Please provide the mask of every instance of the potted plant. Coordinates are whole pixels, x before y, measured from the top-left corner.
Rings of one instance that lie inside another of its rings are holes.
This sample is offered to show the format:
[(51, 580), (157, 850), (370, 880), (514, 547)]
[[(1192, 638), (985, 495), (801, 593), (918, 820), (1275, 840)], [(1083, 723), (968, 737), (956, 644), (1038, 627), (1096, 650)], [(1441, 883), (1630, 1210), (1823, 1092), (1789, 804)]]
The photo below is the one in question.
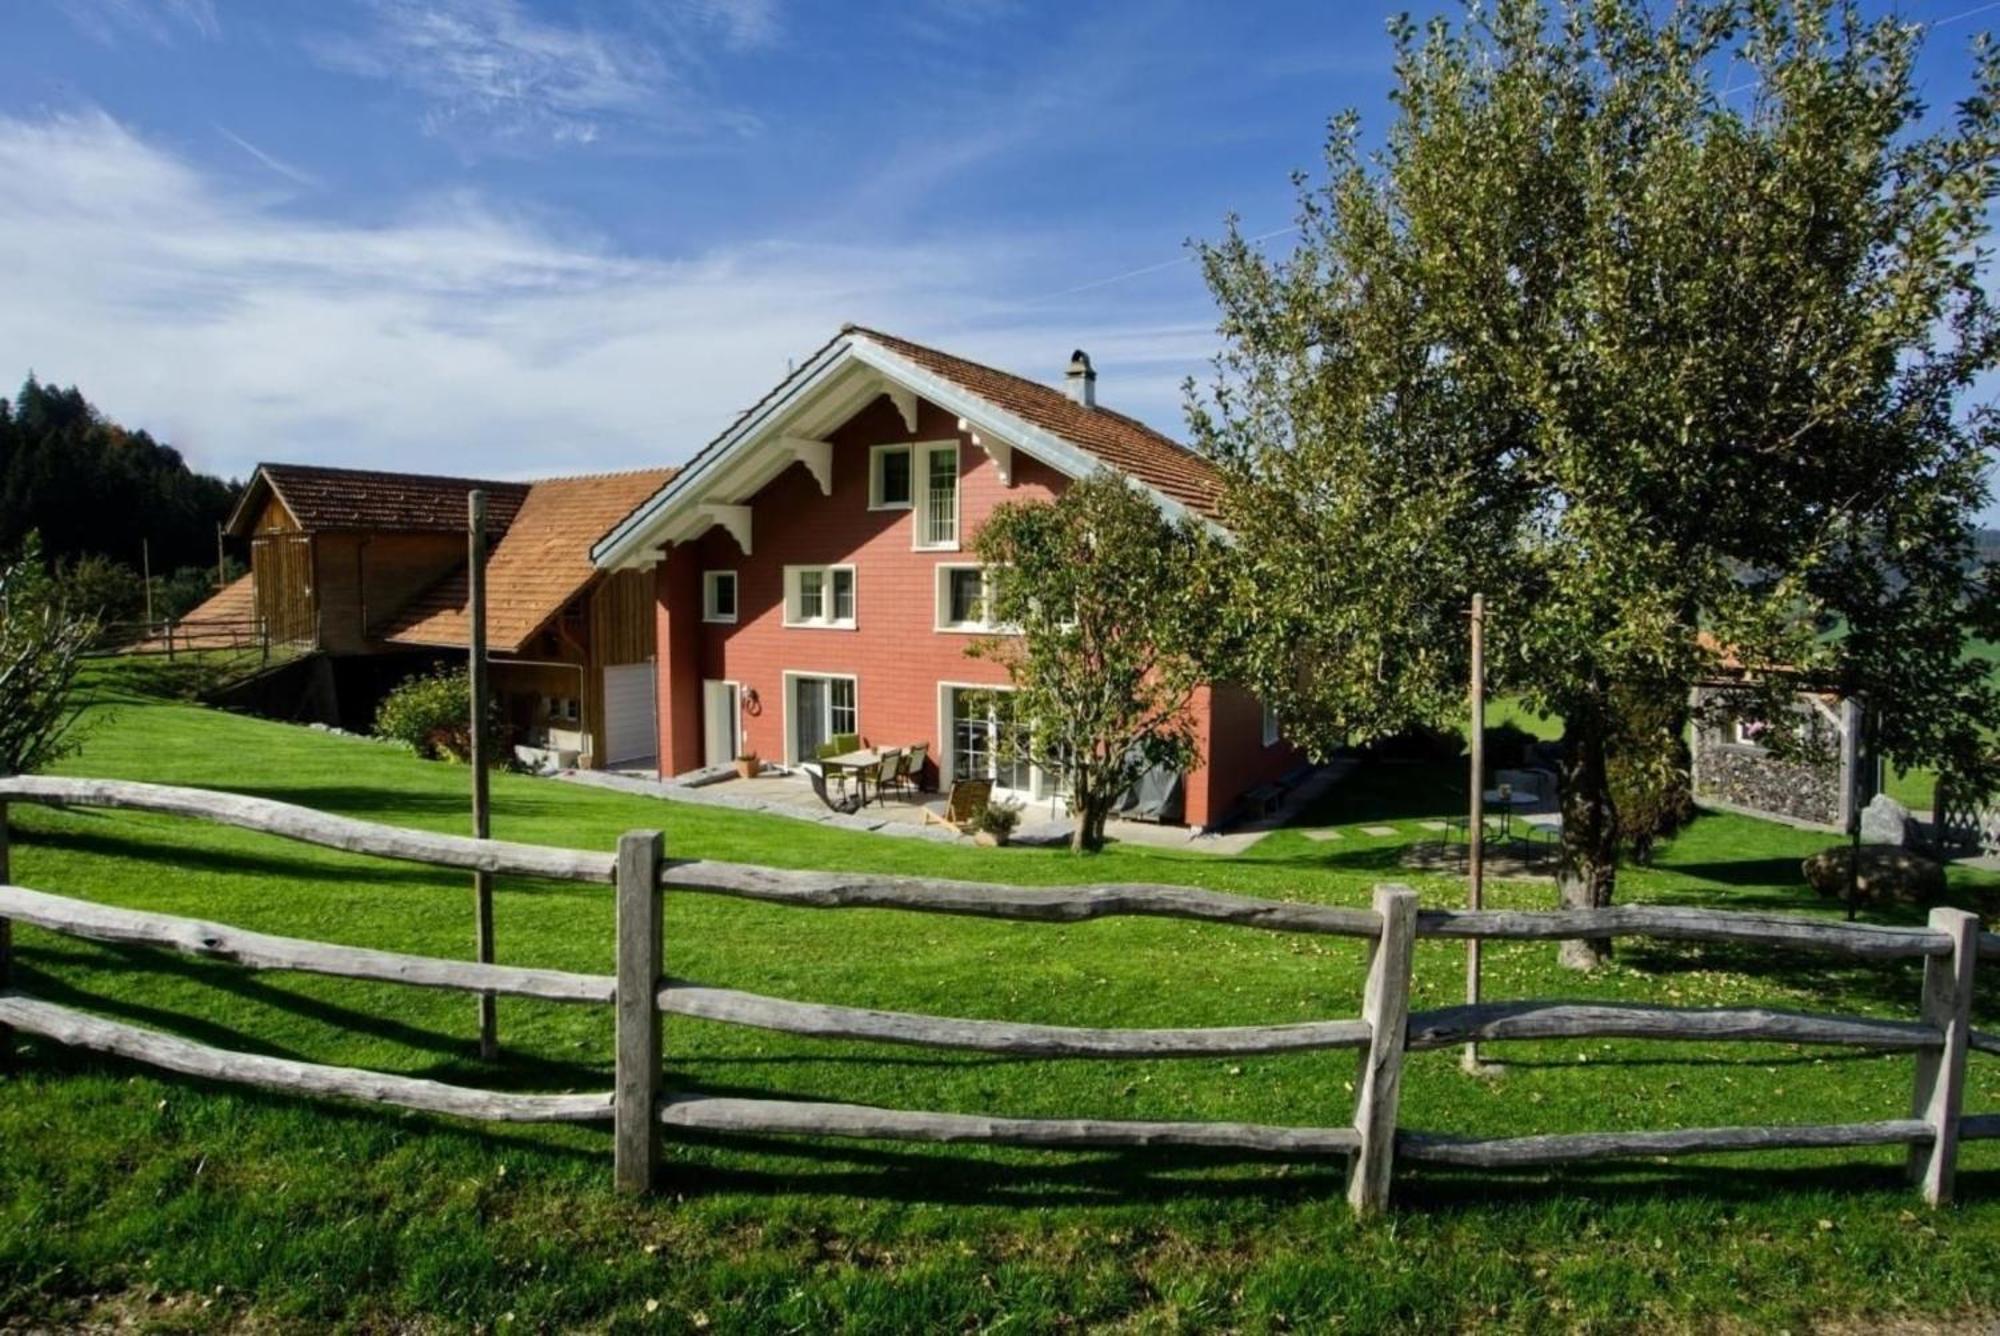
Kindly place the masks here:
[(981, 808), (975, 820), (974, 842), (985, 847), (1005, 846), (1019, 823), (1022, 812), (1021, 805), (1009, 802), (990, 802)]
[(761, 760), (755, 752), (746, 752), (735, 757), (735, 767), (739, 777), (744, 779), (755, 778), (761, 771)]

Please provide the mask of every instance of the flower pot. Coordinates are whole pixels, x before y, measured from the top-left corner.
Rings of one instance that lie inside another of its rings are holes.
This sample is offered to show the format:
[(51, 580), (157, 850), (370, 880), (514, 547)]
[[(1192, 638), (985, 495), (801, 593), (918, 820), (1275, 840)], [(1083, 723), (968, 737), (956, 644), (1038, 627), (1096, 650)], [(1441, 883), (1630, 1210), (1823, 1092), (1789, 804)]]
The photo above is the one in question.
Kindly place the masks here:
[(761, 772), (761, 760), (755, 756), (738, 757), (735, 761), (735, 767), (739, 778), (747, 779), (756, 777)]
[(982, 830), (975, 832), (973, 838), (976, 845), (984, 847), (1000, 847), (1009, 844), (1009, 836), (988, 831)]

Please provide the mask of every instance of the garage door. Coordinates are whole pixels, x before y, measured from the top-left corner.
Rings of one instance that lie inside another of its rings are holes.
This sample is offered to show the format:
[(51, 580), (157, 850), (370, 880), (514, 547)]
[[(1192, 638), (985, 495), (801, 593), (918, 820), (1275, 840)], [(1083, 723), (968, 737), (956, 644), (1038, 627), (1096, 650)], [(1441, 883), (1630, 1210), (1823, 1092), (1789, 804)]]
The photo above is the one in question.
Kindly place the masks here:
[(656, 700), (654, 664), (644, 663), (604, 669), (604, 694), (606, 754), (606, 767), (629, 767), (650, 766), (655, 763), (657, 745)]

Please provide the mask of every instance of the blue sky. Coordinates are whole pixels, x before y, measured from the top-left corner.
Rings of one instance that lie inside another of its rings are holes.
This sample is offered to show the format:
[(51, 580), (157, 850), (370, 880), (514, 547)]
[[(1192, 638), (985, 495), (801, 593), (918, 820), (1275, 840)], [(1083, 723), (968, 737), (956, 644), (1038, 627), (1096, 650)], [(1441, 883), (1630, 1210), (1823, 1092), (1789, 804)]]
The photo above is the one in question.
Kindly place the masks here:
[[(683, 460), (847, 319), (874, 324), (1050, 380), (1076, 345), (1093, 352), (1103, 400), (1179, 434), (1181, 378), (1201, 374), (1214, 341), (1212, 311), (1184, 243), (1216, 235), (1232, 210), (1250, 233), (1279, 232), (1291, 219), (1290, 172), (1315, 166), (1327, 117), (1352, 105), (1375, 127), (1388, 119), (1388, 15), (1427, 4), (1302, 3), (718, 0), (7, 0), (0, 81), (0, 387), (29, 371), (81, 387), (111, 414), (169, 439), (205, 468), (239, 474), (260, 457), (515, 476)], [(1894, 12), (1935, 24), (1923, 70), (1934, 107), (1963, 92), (1967, 44), (2000, 3), (1910, 0)]]

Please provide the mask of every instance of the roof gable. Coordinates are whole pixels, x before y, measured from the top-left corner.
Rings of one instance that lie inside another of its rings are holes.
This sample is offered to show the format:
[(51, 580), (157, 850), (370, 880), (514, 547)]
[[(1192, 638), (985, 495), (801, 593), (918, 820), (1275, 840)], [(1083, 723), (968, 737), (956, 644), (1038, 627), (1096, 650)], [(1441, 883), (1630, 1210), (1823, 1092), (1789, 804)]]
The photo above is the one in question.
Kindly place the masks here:
[(247, 528), (262, 511), (265, 497), (275, 495), (304, 531), (464, 532), (468, 524), (467, 498), (473, 490), (486, 491), (489, 524), (495, 532), (505, 532), (529, 491), (525, 483), (276, 463), (261, 463), (226, 525), (231, 535), (246, 536)]
[(1220, 478), (1212, 463), (1140, 422), (1110, 409), (1080, 405), (1058, 389), (871, 329), (849, 324), (700, 451), (668, 486), (633, 510), (592, 551), (593, 560), (605, 567), (651, 564), (660, 545), (686, 537), (690, 525), (704, 525), (698, 508), (705, 502), (735, 503), (790, 465), (795, 456), (773, 449), (761, 468), (747, 456), (757, 450), (828, 430), (883, 393), (919, 396), (960, 417), (960, 426), (993, 450), (1019, 448), (1072, 478), (1110, 467), (1150, 489), (1167, 512), (1213, 522), (1219, 510)]

